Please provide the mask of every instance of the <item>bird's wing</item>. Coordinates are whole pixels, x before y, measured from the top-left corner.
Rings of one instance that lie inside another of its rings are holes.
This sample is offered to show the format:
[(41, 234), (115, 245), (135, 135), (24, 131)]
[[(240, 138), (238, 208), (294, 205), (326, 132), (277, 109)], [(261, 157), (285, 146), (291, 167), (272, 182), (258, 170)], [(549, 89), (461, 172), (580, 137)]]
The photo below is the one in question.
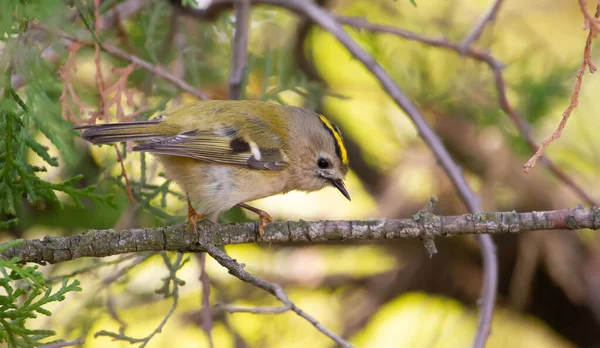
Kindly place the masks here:
[[(203, 130), (195, 130), (182, 133), (164, 139), (135, 146), (133, 151), (145, 151), (153, 153), (187, 157), (208, 162), (243, 166), (260, 170), (284, 170), (286, 163), (286, 155), (280, 147), (270, 146), (262, 146), (248, 138), (240, 135), (238, 131), (232, 130), (218, 132)], [(273, 144), (272, 140), (269, 145)]]

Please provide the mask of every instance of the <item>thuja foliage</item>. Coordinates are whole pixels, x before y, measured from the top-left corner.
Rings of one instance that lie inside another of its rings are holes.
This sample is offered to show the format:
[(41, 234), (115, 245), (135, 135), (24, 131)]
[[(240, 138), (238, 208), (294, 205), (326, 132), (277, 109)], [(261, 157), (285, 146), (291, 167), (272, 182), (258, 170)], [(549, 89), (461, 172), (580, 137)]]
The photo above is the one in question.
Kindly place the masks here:
[[(0, 230), (18, 222), (18, 213), (25, 200), (31, 205), (42, 209), (49, 203), (62, 208), (64, 202), (57, 197), (57, 192), (62, 192), (71, 197), (74, 204), (81, 206), (81, 198), (86, 197), (96, 201), (109, 202), (109, 196), (94, 194), (94, 186), (82, 187), (79, 183), (83, 176), (74, 176), (62, 182), (44, 181), (37, 174), (47, 170), (47, 166), (59, 167), (59, 159), (50, 155), (48, 148), (35, 139), (40, 132), (63, 154), (69, 154), (64, 159), (74, 158), (73, 153), (71, 125), (59, 116), (58, 94), (59, 88), (53, 67), (44, 61), (39, 48), (29, 43), (34, 41), (28, 29), (29, 22), (55, 22), (57, 10), (65, 5), (60, 1), (34, 2), (9, 0), (5, 5), (5, 9), (0, 16), (0, 68), (3, 73), (0, 82)], [(12, 78), (17, 75), (27, 80), (27, 87), (17, 93), (12, 87)], [(39, 156), (46, 165), (31, 165), (31, 156)]]
[(47, 182), (39, 178), (35, 173), (46, 170), (45, 166), (36, 166), (29, 164), (27, 160), (28, 150), (32, 151), (39, 156), (50, 166), (59, 166), (57, 158), (50, 155), (45, 147), (34, 139), (30, 125), (30, 108), (17, 94), (12, 88), (7, 88), (6, 92), (7, 96), (0, 103), (0, 163), (0, 211), (10, 218), (4, 221), (0, 221), (0, 228), (5, 228), (18, 221), (16, 208), (20, 203), (21, 198), (24, 197), (32, 204), (43, 207), (45, 201), (50, 201), (62, 208), (63, 204), (56, 195), (56, 191), (61, 191), (72, 197), (75, 204), (82, 206), (80, 198), (87, 197), (95, 201), (111, 202), (108, 195), (94, 194), (95, 187), (76, 188), (77, 182), (82, 179), (81, 174), (58, 183)]
[[(65, 294), (74, 291), (82, 291), (77, 280), (70, 282), (65, 278), (59, 288), (53, 292), (53, 288), (45, 283), (42, 273), (37, 270), (37, 266), (31, 266), (25, 267), (18, 263), (17, 257), (7, 261), (0, 259), (0, 271), (2, 275), (0, 279), (0, 286), (3, 290), (0, 296), (0, 344), (4, 343), (11, 347), (36, 347), (50, 342), (41, 342), (56, 334), (51, 330), (37, 330), (29, 329), (25, 326), (28, 319), (35, 318), (39, 315), (51, 316), (51, 312), (43, 307), (50, 303), (64, 300)], [(0, 246), (0, 253), (21, 243), (21, 239)]]

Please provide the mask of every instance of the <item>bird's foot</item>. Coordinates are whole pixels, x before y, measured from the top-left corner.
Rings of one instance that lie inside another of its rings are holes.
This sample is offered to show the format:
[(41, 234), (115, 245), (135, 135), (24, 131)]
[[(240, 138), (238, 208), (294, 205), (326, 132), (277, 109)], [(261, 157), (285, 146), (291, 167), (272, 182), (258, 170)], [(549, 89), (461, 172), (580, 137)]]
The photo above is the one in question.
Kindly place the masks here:
[(194, 232), (197, 228), (197, 222), (203, 220), (207, 217), (203, 214), (198, 214), (193, 207), (188, 198), (188, 219), (187, 217), (188, 228), (191, 228)]
[(242, 208), (246, 209), (255, 213), (259, 216), (258, 228), (258, 232), (261, 237), (265, 236), (264, 235), (264, 229), (267, 224), (274, 221), (274, 220), (267, 212), (257, 208), (248, 205), (244, 203), (239, 203), (238, 206)]

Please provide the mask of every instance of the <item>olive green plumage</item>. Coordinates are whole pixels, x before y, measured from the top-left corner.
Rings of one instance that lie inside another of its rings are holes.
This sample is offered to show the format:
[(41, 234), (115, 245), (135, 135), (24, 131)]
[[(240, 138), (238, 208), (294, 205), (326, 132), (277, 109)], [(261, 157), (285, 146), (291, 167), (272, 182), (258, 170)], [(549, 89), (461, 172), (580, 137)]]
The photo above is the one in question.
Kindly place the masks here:
[(216, 100), (187, 103), (168, 110), (162, 115), (147, 121), (77, 127), (84, 130), (81, 137), (95, 144), (101, 144), (132, 140), (138, 142), (133, 151), (145, 151), (154, 154), (164, 165), (167, 176), (176, 182), (186, 192), (195, 210), (216, 220), (219, 213), (240, 203), (294, 190), (315, 191), (332, 184), (349, 198), (342, 182), (348, 170), (347, 154), (339, 130), (323, 117), (303, 108), (279, 105), (258, 101), (232, 101)]

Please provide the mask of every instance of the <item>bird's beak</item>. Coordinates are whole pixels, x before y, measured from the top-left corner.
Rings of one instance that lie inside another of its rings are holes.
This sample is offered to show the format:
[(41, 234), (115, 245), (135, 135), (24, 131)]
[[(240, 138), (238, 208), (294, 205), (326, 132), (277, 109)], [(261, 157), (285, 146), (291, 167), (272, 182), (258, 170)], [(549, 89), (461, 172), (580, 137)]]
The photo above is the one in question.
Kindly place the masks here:
[(343, 181), (340, 179), (332, 179), (331, 181), (333, 186), (337, 188), (347, 199), (351, 201), (351, 199), (350, 195), (344, 185)]

